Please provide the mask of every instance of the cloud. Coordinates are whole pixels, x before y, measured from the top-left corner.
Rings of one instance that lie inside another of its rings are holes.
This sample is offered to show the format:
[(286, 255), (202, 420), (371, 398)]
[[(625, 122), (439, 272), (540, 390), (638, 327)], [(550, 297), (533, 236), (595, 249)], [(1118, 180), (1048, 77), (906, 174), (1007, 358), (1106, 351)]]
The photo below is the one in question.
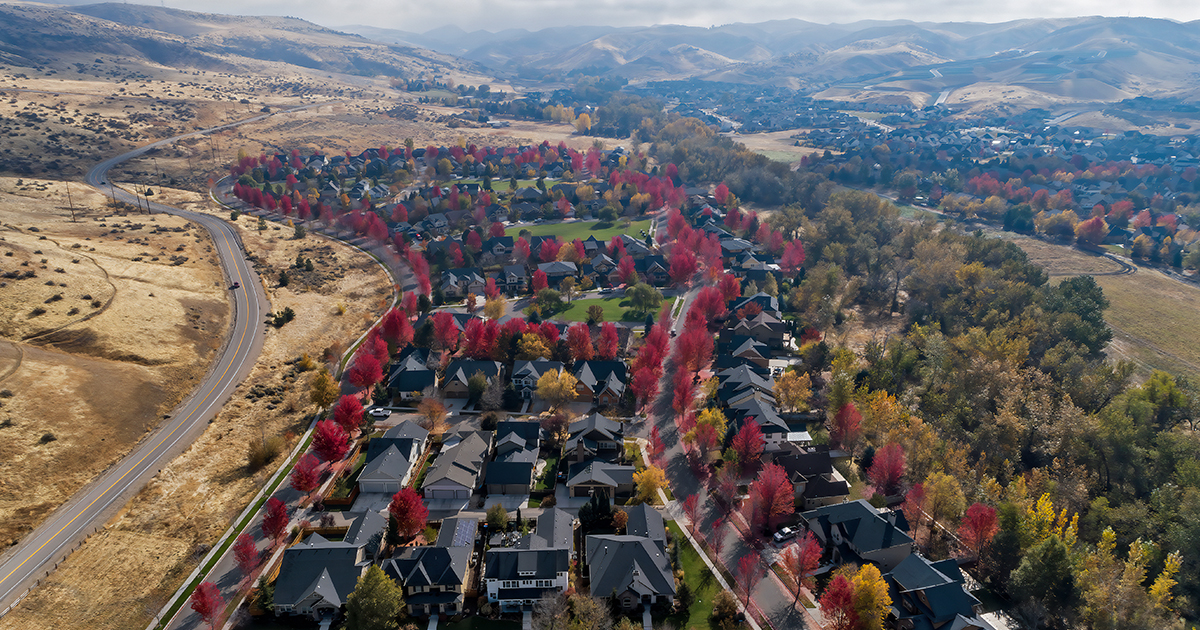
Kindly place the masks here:
[(497, 31), (509, 28), (537, 29), (555, 26), (607, 25), (614, 26), (646, 26), (654, 24), (676, 24), (705, 27), (740, 22), (750, 23), (793, 18), (820, 23), (845, 23), (863, 20), (909, 20), (935, 22), (958, 21), (995, 22), (1037, 17), (1049, 18), (1088, 15), (1160, 17), (1182, 21), (1200, 19), (1200, 3), (1180, 3), (1175, 0), (1147, 0), (1132, 6), (1127, 0), (1061, 0), (1053, 4), (1026, 0), (983, 4), (953, 0), (843, 0), (836, 3), (812, 0), (660, 0), (652, 3), (641, 0), (300, 0), (216, 1), (177, 0), (168, 6), (197, 11), (236, 14), (295, 16), (327, 26), (358, 24), (420, 32), (452, 24), (464, 29)]

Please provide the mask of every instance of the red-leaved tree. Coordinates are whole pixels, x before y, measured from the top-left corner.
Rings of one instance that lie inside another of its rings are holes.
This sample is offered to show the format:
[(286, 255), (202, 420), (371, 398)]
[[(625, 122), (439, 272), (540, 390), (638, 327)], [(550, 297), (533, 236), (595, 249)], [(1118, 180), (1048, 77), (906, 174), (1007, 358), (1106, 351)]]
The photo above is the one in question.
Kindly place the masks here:
[(572, 358), (576, 361), (582, 361), (591, 360), (594, 355), (594, 349), (591, 340), (590, 329), (585, 323), (577, 323), (568, 328), (567, 342)]
[(317, 424), (313, 437), (312, 447), (316, 454), (326, 461), (336, 461), (344, 457), (349, 447), (347, 433), (336, 423), (330, 420), (323, 420)]
[(542, 270), (538, 269), (534, 273), (532, 277), (531, 287), (532, 291), (535, 295), (543, 289), (548, 288), (548, 278), (546, 273)]
[(218, 587), (211, 582), (205, 581), (196, 587), (190, 598), (190, 606), (204, 622), (211, 628), (215, 628), (220, 620), (220, 616), (225, 604)]
[(682, 510), (689, 520), (689, 529), (695, 537), (697, 528), (699, 526), (700, 508), (699, 498), (697, 494), (691, 494), (682, 501)]
[(460, 332), (455, 319), (451, 313), (444, 311), (439, 311), (431, 316), (435, 340), (440, 348), (452, 354), (457, 350), (459, 342)]
[(781, 558), (783, 566), (792, 576), (797, 583), (795, 603), (799, 602), (801, 588), (813, 588), (814, 582), (813, 576), (820, 566), (820, 561), (823, 551), (813, 532), (809, 531), (804, 538), (790, 545)]
[(726, 203), (730, 191), (725, 183), (721, 182), (716, 187), (714, 191), (714, 198), (719, 204), (723, 205)]
[(997, 514), (995, 509), (981, 503), (974, 503), (968, 509), (962, 521), (958, 531), (958, 536), (965, 546), (978, 556), (988, 545), (999, 529)]
[(423, 530), (426, 526), (428, 515), (428, 510), (420, 494), (410, 488), (403, 488), (393, 496), (388, 508), (389, 514), (394, 520), (396, 531), (400, 536), (410, 538), (415, 536)]
[(620, 282), (628, 285), (632, 285), (636, 283), (638, 279), (636, 268), (636, 264), (633, 258), (627, 256), (620, 259), (617, 266), (618, 278)]
[(636, 403), (639, 407), (643, 407), (656, 397), (658, 393), (660, 376), (650, 367), (645, 367), (639, 369), (635, 372), (631, 381), (630, 386), (635, 397)]
[(464, 354), (473, 359), (480, 360), (487, 360), (492, 353), (501, 330), (496, 320), (485, 320), (477, 318), (468, 320), (464, 336)]
[(921, 522), (923, 517), (926, 498), (926, 493), (922, 483), (917, 483), (911, 487), (905, 497), (905, 501), (902, 506), (902, 510), (914, 533)]
[(355, 356), (353, 363), (346, 373), (348, 382), (363, 391), (369, 389), (382, 380), (382, 368), (378, 360), (371, 352), (360, 350)]
[(596, 351), (598, 358), (605, 360), (612, 360), (616, 358), (619, 350), (619, 335), (615, 325), (611, 322), (604, 322), (601, 327), (601, 331)]
[(790, 241), (785, 247), (780, 262), (780, 266), (783, 271), (789, 274), (796, 274), (802, 266), (805, 260), (805, 252), (803, 246), (799, 240)]
[(737, 581), (738, 586), (742, 589), (745, 595), (744, 605), (748, 606), (750, 596), (755, 585), (758, 583), (762, 576), (756, 554), (752, 553), (747, 553), (740, 558), (735, 576)]
[(857, 626), (858, 616), (855, 611), (854, 602), (854, 589), (852, 583), (843, 575), (837, 574), (826, 588), (819, 600), (820, 611), (826, 620), (828, 630), (851, 630)]
[(862, 417), (853, 402), (848, 402), (841, 407), (835, 415), (830, 425), (829, 430), (830, 439), (836, 446), (846, 449), (852, 449), (862, 435)]
[(741, 287), (740, 282), (737, 277), (729, 274), (723, 274), (718, 282), (718, 287), (723, 297), (727, 301), (731, 301), (741, 296)]
[(249, 578), (254, 570), (259, 565), (259, 552), (251, 536), (244, 532), (237, 537), (234, 546), (235, 559), (242, 574), (244, 579)]
[(266, 504), (266, 511), (261, 525), (263, 534), (268, 540), (274, 541), (278, 541), (285, 532), (288, 524), (288, 518), (287, 507), (285, 503), (276, 497), (271, 497)]
[(792, 512), (794, 508), (794, 488), (782, 466), (772, 463), (765, 465), (760, 474), (750, 485), (750, 496), (753, 509), (752, 522), (763, 529), (772, 529), (777, 519)]
[(868, 471), (868, 477), (878, 493), (887, 496), (893, 495), (899, 492), (901, 480), (904, 474), (906, 463), (905, 455), (902, 445), (891, 443), (876, 451), (871, 467)]
[(318, 487), (320, 476), (319, 469), (320, 461), (313, 454), (306, 453), (299, 460), (295, 466), (290, 476), (290, 484), (292, 488), (299, 492), (306, 494), (311, 492)]
[(677, 349), (678, 365), (682, 370), (693, 374), (697, 372), (711, 361), (713, 349), (713, 337), (705, 328), (693, 328), (685, 331), (677, 340)]
[(695, 253), (688, 249), (676, 246), (672, 252), (669, 261), (669, 269), (668, 274), (672, 283), (681, 286), (690, 282), (692, 278), (698, 270), (698, 261)]
[(346, 395), (342, 395), (334, 409), (333, 420), (348, 433), (361, 426), (363, 418), (364, 408), (356, 396)]
[(765, 440), (759, 424), (754, 418), (748, 418), (732, 440), (731, 446), (738, 457), (738, 461), (743, 473), (751, 470), (756, 466), (765, 446)]
[(724, 521), (722, 518), (717, 518), (712, 525), (709, 531), (706, 539), (713, 554), (712, 560), (716, 562), (720, 562), (720, 557), (725, 546), (725, 532), (723, 531)]

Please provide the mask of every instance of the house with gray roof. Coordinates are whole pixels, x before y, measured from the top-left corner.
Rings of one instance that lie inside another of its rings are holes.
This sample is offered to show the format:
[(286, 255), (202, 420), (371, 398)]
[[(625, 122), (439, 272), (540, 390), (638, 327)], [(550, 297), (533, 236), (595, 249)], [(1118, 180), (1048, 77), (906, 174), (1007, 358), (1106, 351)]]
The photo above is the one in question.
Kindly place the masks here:
[(564, 452), (565, 461), (578, 462), (589, 461), (598, 457), (602, 459), (613, 460), (621, 455), (624, 440), (622, 423), (608, 418), (598, 413), (593, 413), (587, 417), (571, 423), (568, 430), (569, 436), (566, 442)]
[(413, 348), (391, 366), (385, 382), (388, 393), (391, 398), (399, 398), (403, 400), (419, 400), (423, 395), (425, 389), (436, 384), (436, 372), (428, 367), (429, 351), (425, 348)]
[(827, 557), (832, 564), (872, 562), (880, 566), (881, 571), (889, 572), (914, 552), (913, 539), (906, 533), (907, 525), (902, 516), (891, 510), (874, 508), (866, 500), (860, 500), (824, 506), (801, 514), (808, 530), (812, 532), (823, 546)]
[(625, 390), (627, 365), (622, 361), (588, 360), (590, 361), (576, 361), (573, 375), (577, 378), (575, 400), (579, 402), (590, 402), (599, 407), (616, 406)]
[(427, 499), (469, 499), (474, 490), (478, 488), (483, 477), (483, 470), (491, 450), (492, 440), (492, 432), (482, 431), (466, 431), (451, 435), (444, 439), (442, 449), (428, 470), (422, 485), (423, 496)]
[(536, 269), (543, 272), (547, 275), (548, 284), (552, 287), (556, 287), (561, 283), (562, 279), (569, 277), (573, 278), (578, 275), (578, 267), (574, 262), (564, 261), (553, 261), (538, 264)]
[(645, 537), (657, 541), (664, 541), (664, 546), (667, 537), (664, 519), (658, 511), (651, 505), (643, 503), (625, 508), (628, 518), (625, 530), (628, 535)]
[(586, 538), (586, 556), (584, 565), (590, 580), (590, 591), (597, 596), (611, 598), (614, 592), (621, 610), (632, 611), (640, 607), (649, 607), (656, 604), (672, 605), (677, 591), (673, 574), (666, 550), (666, 542), (635, 535), (593, 535)]
[(358, 578), (365, 572), (370, 563), (365, 554), (364, 547), (343, 541), (332, 542), (315, 533), (285, 551), (275, 585), (274, 610), (276, 615), (286, 615), (309, 616), (316, 620), (335, 617), (357, 585)]
[(516, 612), (530, 609), (540, 599), (556, 592), (564, 592), (569, 586), (569, 567), (573, 549), (575, 518), (568, 512), (554, 508), (544, 510), (537, 520), (535, 531), (522, 537), (512, 548), (491, 548), (486, 552), (483, 578), (488, 601), (499, 605), (502, 612)]
[(980, 601), (967, 590), (964, 577), (956, 562), (953, 558), (933, 563), (919, 554), (909, 556), (883, 577), (889, 588), (891, 602), (884, 627), (923, 629), (946, 628), (952, 630), (993, 630), (993, 626), (981, 618), (983, 607)]
[(529, 494), (534, 482), (534, 476), (540, 448), (542, 429), (537, 421), (504, 421), (497, 424), (495, 436), (495, 458), (489, 465), (485, 479), (485, 483), (488, 494)]
[(404, 547), (396, 557), (385, 561), (382, 566), (385, 573), (403, 585), (405, 604), (410, 615), (419, 616), (428, 616), (436, 614), (453, 615), (463, 612), (464, 586), (469, 574), (472, 546), (435, 546)]
[(443, 271), (441, 288), (446, 298), (464, 298), (469, 292), (478, 295), (483, 295), (486, 282), (479, 268), (464, 268), (462, 269), (448, 269)]
[(571, 497), (588, 497), (598, 492), (605, 492), (610, 498), (633, 495), (634, 489), (633, 475), (636, 470), (635, 466), (614, 464), (598, 460), (571, 464), (568, 470), (567, 488)]
[(564, 364), (560, 361), (540, 360), (516, 360), (513, 365), (511, 379), (514, 387), (524, 399), (532, 399), (536, 393), (537, 381), (546, 373), (552, 371), (556, 372), (562, 370)]
[(502, 364), (498, 362), (466, 359), (459, 359), (451, 362), (447, 367), (442, 383), (444, 394), (447, 398), (469, 398), (469, 380), (475, 373), (481, 372), (490, 384), (493, 379), (500, 378)]

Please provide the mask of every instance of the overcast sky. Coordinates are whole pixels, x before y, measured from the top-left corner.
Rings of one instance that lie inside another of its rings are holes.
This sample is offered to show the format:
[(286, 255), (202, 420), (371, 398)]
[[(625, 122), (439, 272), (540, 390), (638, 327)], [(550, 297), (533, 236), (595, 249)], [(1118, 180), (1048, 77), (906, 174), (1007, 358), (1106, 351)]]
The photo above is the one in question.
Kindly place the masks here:
[(421, 32), (453, 23), (467, 30), (481, 29), (495, 31), (510, 28), (536, 29), (551, 26), (599, 25), (630, 26), (660, 24), (681, 24), (706, 27), (737, 22), (759, 22), (775, 19), (797, 18), (820, 23), (844, 23), (867, 19), (908, 19), (920, 21), (969, 21), (998, 22), (1027, 17), (1070, 17), (1086, 15), (1162, 17), (1182, 21), (1200, 20), (1200, 3), (1180, 0), (1087, 0), (980, 2), (954, 0), (758, 0), (493, 0), (163, 0), (167, 6), (191, 10), (236, 14), (281, 15), (300, 17), (328, 27), (359, 24)]

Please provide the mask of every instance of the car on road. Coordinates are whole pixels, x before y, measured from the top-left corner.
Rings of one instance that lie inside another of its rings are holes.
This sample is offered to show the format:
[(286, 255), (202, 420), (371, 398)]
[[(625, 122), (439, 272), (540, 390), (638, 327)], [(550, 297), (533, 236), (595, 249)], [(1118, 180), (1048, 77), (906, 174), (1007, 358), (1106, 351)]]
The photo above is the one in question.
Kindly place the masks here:
[(235, 290), (240, 288), (240, 282), (235, 282), (231, 285), (230, 290)]
[(599, 291), (600, 294), (610, 294), (614, 292), (614, 288), (604, 288)]
[(798, 530), (792, 527), (784, 527), (773, 535), (773, 539), (775, 543), (782, 543), (797, 536)]
[(390, 416), (392, 412), (389, 410), (380, 408), (376, 408), (369, 411), (369, 413), (372, 417), (379, 418), (386, 418)]

